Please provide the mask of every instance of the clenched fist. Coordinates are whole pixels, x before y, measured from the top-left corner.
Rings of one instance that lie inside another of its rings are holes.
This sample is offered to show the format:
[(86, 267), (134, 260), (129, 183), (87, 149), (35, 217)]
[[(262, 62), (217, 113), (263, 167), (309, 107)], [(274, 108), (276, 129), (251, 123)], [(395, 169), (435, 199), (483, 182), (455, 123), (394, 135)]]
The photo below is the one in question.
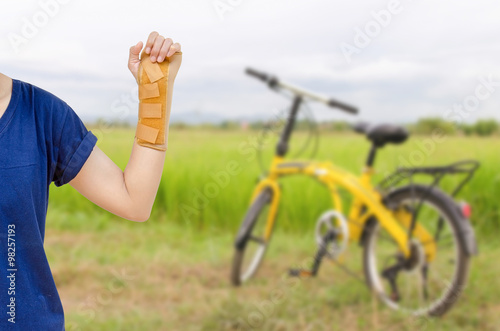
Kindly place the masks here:
[[(170, 57), (177, 52), (181, 52), (181, 45), (178, 43), (174, 43), (172, 39), (164, 37), (154, 30), (149, 36), (145, 46), (144, 53), (149, 55), (151, 62), (163, 62), (165, 58)], [(143, 42), (141, 41), (130, 48), (128, 67), (137, 82), (138, 80), (138, 73), (140, 61), (140, 55), (143, 48)]]

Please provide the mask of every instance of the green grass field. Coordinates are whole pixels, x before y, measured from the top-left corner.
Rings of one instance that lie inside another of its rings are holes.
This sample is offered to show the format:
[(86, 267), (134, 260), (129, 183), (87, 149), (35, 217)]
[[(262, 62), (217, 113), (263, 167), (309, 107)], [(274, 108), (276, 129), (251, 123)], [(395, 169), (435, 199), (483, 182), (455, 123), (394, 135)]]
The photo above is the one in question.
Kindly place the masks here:
[[(500, 193), (499, 157), (500, 139), (451, 137), (437, 143), (428, 137), (415, 137), (403, 146), (389, 146), (381, 150), (377, 162), (378, 180), (397, 166), (409, 162), (415, 165), (445, 164), (462, 159), (478, 159), (483, 165), (459, 198), (471, 203), (481, 253), (473, 262), (469, 284), (459, 302), (442, 320), (416, 319), (396, 314), (372, 299), (365, 286), (332, 264), (323, 266), (317, 279), (291, 281), (283, 276), (289, 267), (299, 264), (314, 253), (313, 227), (318, 216), (330, 207), (326, 190), (309, 178), (291, 178), (283, 181), (283, 197), (277, 229), (267, 258), (254, 282), (240, 289), (231, 288), (228, 281), (234, 234), (248, 205), (251, 192), (260, 173), (254, 143), (261, 133), (253, 131), (240, 132), (183, 130), (171, 132), (164, 173), (151, 218), (147, 223), (135, 223), (117, 217), (94, 205), (68, 185), (58, 188), (51, 186), (46, 238), (46, 250), (65, 309), (68, 330), (363, 330), (498, 330), (500, 323), (500, 284), (497, 280), (500, 270), (493, 259), (500, 251), (496, 236), (500, 223), (500, 216), (496, 201)], [(356, 173), (362, 168), (369, 146), (362, 136), (323, 134), (317, 158), (331, 161)], [(132, 130), (110, 129), (99, 136), (98, 146), (123, 170), (129, 158), (134, 134)], [(361, 250), (352, 244), (348, 254), (350, 267), (360, 274)], [(264, 150), (265, 159), (269, 159), (274, 149), (272, 137)], [(270, 297), (278, 292), (282, 294), (279, 304), (270, 303)], [(296, 145), (307, 139), (299, 133), (294, 140)], [(457, 181), (450, 179), (443, 184), (448, 190)]]

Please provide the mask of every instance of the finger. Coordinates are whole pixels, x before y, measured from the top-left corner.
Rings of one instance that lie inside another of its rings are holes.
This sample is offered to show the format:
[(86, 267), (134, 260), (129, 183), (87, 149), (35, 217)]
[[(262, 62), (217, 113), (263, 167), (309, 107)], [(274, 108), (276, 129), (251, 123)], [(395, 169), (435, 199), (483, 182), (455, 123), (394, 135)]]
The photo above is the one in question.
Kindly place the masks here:
[(176, 53), (176, 52), (180, 52), (181, 50), (181, 45), (178, 43), (173, 44), (170, 48), (169, 53), (168, 51), (167, 57), (169, 57)]
[(152, 48), (155, 40), (159, 33), (155, 31), (152, 31), (149, 36), (146, 44), (146, 48), (145, 50), (146, 54), (150, 54)]
[(166, 38), (159, 52), (158, 59), (157, 57), (157, 62), (163, 62), (163, 61), (167, 55), (170, 48), (173, 43), (172, 39), (168, 38)]
[(139, 57), (141, 49), (142, 49), (143, 45), (142, 41), (139, 41), (136, 45), (131, 47), (129, 53), (129, 62), (134, 62), (139, 61)]
[(160, 51), (161, 46), (162, 46), (165, 39), (163, 36), (159, 35), (158, 35), (155, 40), (150, 54), (150, 58), (152, 62), (155, 62), (157, 58)]

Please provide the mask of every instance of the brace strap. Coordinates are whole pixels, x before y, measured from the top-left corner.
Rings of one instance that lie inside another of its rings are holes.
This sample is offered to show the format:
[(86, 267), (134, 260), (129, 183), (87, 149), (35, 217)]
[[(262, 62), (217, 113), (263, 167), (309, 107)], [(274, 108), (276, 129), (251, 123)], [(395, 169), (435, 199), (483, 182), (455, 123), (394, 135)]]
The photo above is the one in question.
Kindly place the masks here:
[(170, 112), (173, 90), (174, 80), (181, 63), (182, 56), (181, 52), (176, 53), (161, 63), (151, 62), (149, 56), (144, 51), (141, 55), (141, 62), (139, 68), (138, 80), (139, 86), (139, 118), (136, 132), (137, 144), (147, 147), (163, 151), (167, 149), (168, 131)]

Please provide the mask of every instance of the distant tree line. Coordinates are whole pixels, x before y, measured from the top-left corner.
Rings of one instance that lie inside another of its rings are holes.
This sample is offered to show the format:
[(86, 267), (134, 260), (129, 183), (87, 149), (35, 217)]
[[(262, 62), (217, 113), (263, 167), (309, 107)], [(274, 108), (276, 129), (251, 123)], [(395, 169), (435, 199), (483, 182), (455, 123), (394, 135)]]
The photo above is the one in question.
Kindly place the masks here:
[(459, 134), (469, 136), (473, 135), (480, 136), (491, 136), (500, 134), (500, 124), (494, 119), (482, 119), (478, 120), (474, 123), (457, 125), (439, 118), (422, 118), (414, 124), (407, 126), (412, 133), (426, 135), (431, 134), (434, 130), (438, 129), (447, 134), (452, 135)]
[[(478, 120), (474, 123), (457, 125), (454, 123), (435, 117), (420, 118), (417, 122), (405, 125), (412, 134), (423, 135), (431, 135), (436, 129), (448, 135), (483, 136), (487, 136), (500, 135), (500, 123), (494, 119), (482, 119)], [(200, 129), (225, 130), (264, 130), (269, 129), (278, 130), (284, 124), (283, 121), (279, 122), (263, 121), (248, 122), (232, 121), (225, 121), (216, 124), (210, 123), (196, 124), (196, 125), (177, 122), (170, 124), (171, 129), (176, 129), (180, 130), (194, 128)], [(312, 128), (324, 132), (331, 132), (346, 133), (352, 131), (350, 123), (345, 121), (322, 121), (317, 123), (313, 123), (307, 120), (298, 120), (294, 129), (301, 131), (309, 130)], [(127, 128), (131, 127), (130, 123), (123, 120), (109, 120), (100, 119), (89, 125), (92, 127), (98, 127), (103, 125), (115, 127), (123, 127)]]
[[(474, 135), (479, 136), (485, 136), (500, 135), (500, 123), (494, 119), (485, 119), (477, 120), (475, 123), (455, 125), (454, 123), (438, 118), (422, 118), (414, 123), (406, 124), (405, 126), (412, 134), (423, 135), (429, 135), (438, 130), (448, 135), (461, 135), (470, 136)], [(323, 122), (318, 124), (321, 131), (322, 130), (337, 132), (342, 132), (351, 131), (351, 125), (346, 122)]]
[(109, 119), (103, 118), (102, 117), (97, 119), (93, 122), (86, 123), (89, 129), (94, 128), (131, 128), (131, 125), (127, 120), (123, 119), (119, 119), (113, 118)]

